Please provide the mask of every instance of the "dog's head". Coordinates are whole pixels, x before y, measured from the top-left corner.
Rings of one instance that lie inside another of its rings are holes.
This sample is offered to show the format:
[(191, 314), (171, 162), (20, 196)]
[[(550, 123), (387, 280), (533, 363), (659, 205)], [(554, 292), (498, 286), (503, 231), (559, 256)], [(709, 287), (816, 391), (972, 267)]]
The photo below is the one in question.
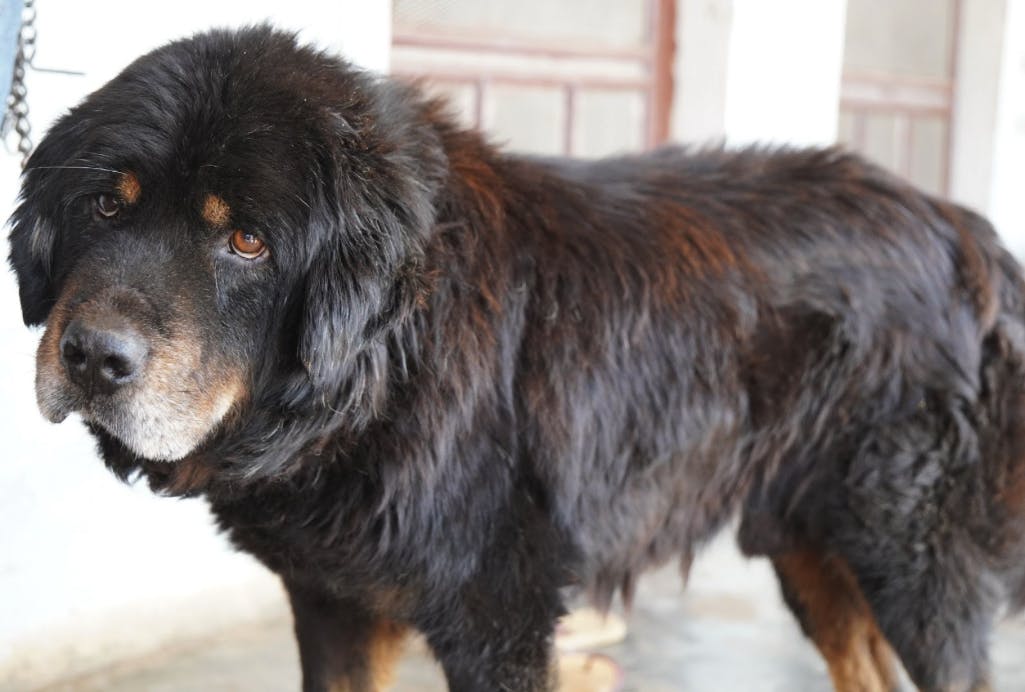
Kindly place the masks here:
[(262, 27), (235, 32), (212, 32), (170, 44), (141, 58), (57, 122), (27, 163), (20, 204), (12, 219), (10, 262), (17, 274), (25, 323), (46, 324), (37, 355), (37, 397), (42, 414), (55, 423), (76, 411), (110, 444), (120, 444), (141, 460), (174, 461), (213, 446), (221, 456), (258, 457), (272, 452), (292, 409), (306, 408), (301, 420), (310, 421), (310, 409), (362, 418), (381, 369), (380, 341), (412, 309), (421, 287), (419, 264), (433, 224), (434, 198), (447, 170), (437, 133), (425, 116), (426, 105), (402, 87), (377, 80), (336, 59), (296, 45), (294, 37)]

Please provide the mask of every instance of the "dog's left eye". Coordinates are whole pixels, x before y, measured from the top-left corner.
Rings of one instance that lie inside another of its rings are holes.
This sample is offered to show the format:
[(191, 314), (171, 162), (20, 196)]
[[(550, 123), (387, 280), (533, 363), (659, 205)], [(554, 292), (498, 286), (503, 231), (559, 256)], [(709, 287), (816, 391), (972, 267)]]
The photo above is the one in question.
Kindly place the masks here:
[(105, 193), (101, 193), (94, 198), (93, 205), (95, 213), (100, 217), (106, 219), (111, 219), (117, 216), (121, 209), (121, 202), (113, 195)]
[(265, 243), (256, 235), (242, 230), (236, 230), (232, 234), (229, 240), (229, 244), (232, 251), (236, 254), (246, 259), (255, 259), (265, 254), (267, 250)]

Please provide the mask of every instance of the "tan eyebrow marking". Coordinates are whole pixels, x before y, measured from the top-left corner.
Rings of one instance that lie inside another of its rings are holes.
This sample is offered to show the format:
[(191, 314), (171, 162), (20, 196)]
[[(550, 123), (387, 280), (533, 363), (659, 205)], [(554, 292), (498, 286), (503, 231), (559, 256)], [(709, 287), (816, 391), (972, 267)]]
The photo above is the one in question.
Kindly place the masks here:
[(231, 211), (229, 205), (220, 197), (213, 194), (208, 194), (205, 199), (202, 211), (202, 215), (205, 220), (214, 227), (221, 228), (226, 227), (229, 223)]
[(123, 202), (130, 205), (135, 204), (141, 196), (141, 186), (139, 181), (135, 174), (130, 172), (124, 172), (119, 175), (116, 184), (116, 191)]

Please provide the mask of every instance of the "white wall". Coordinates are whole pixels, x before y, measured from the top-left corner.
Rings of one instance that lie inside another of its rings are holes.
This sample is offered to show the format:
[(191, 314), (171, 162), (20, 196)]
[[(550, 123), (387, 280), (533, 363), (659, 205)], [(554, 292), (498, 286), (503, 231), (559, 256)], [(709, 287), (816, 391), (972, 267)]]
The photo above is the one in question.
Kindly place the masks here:
[(674, 58), (674, 87), (671, 114), (672, 139), (700, 143), (725, 139), (725, 120), (726, 92), (733, 0), (678, 0), (675, 32), (676, 52)]
[(979, 171), (992, 177), (988, 209), (990, 217), (1010, 249), (1020, 259), (1025, 259), (1025, 173), (1025, 0), (1007, 0), (1005, 24), (1003, 28), (1003, 51), (996, 106), (996, 124), (992, 145), (993, 159), (991, 171)]
[(783, 142), (795, 144), (830, 144), (836, 140), (847, 0), (733, 0), (733, 25), (730, 39), (725, 118), (726, 136), (731, 144), (758, 142)]
[(981, 212), (990, 218), (1010, 250), (1020, 259), (1025, 259), (1025, 195), (1021, 194), (1025, 171), (1025, 0), (964, 0), (962, 6), (953, 132), (951, 198)]
[(672, 131), (674, 139), (695, 142), (725, 139), (730, 146), (757, 143), (786, 143), (800, 145), (830, 144), (836, 140), (847, 0), (680, 0), (676, 33), (675, 86)]
[[(127, 488), (106, 471), (78, 420), (55, 426), (44, 423), (35, 408), (33, 386), (34, 353), (39, 334), (22, 328), (15, 283), (9, 272), (0, 272), (0, 380), (5, 384), (0, 400), (0, 439), (6, 441), (0, 464), (0, 690), (25, 688), (63, 674), (147, 650), (173, 637), (197, 633), (241, 617), (257, 617), (282, 606), (278, 582), (247, 556), (234, 553), (213, 530), (205, 505), (199, 500), (176, 501), (152, 496), (144, 486)], [(28, 95), (36, 140), (53, 118), (110, 78), (134, 57), (168, 40), (214, 26), (240, 25), (269, 19), (328, 49), (341, 51), (361, 64), (379, 70), (387, 69), (390, 40), (390, 0), (289, 0), (140, 2), (124, 0), (44, 0), (38, 3), (38, 66), (85, 71), (81, 77), (31, 72)], [(17, 193), (18, 157), (0, 152), (0, 217), (9, 215)]]
[(956, 71), (957, 86), (952, 123), (954, 129), (951, 153), (951, 196), (958, 201), (980, 211), (989, 209), (996, 122), (996, 107), (999, 93), (1006, 21), (1006, 0), (969, 0), (962, 3)]

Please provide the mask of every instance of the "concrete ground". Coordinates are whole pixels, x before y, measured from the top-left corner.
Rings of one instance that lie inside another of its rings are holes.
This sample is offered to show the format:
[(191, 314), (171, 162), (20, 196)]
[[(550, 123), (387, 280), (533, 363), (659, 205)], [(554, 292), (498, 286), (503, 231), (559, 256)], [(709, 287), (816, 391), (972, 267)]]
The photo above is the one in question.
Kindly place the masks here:
[[(774, 579), (765, 561), (744, 561), (724, 539), (715, 544), (696, 562), (686, 592), (675, 570), (660, 570), (641, 582), (625, 641), (597, 650), (621, 663), (625, 671), (624, 692), (680, 692), (685, 690), (727, 692), (817, 692), (831, 689), (824, 665), (781, 604)], [(46, 688), (46, 692), (277, 692), (300, 689), (298, 658), (285, 605), (279, 616), (262, 625), (229, 631), (200, 641), (189, 642), (159, 654)], [(994, 647), (994, 690), (1025, 691), (1025, 620), (1017, 619), (1001, 624)], [(445, 688), (441, 672), (420, 644), (412, 644), (396, 675), (395, 692), (442, 692)]]

